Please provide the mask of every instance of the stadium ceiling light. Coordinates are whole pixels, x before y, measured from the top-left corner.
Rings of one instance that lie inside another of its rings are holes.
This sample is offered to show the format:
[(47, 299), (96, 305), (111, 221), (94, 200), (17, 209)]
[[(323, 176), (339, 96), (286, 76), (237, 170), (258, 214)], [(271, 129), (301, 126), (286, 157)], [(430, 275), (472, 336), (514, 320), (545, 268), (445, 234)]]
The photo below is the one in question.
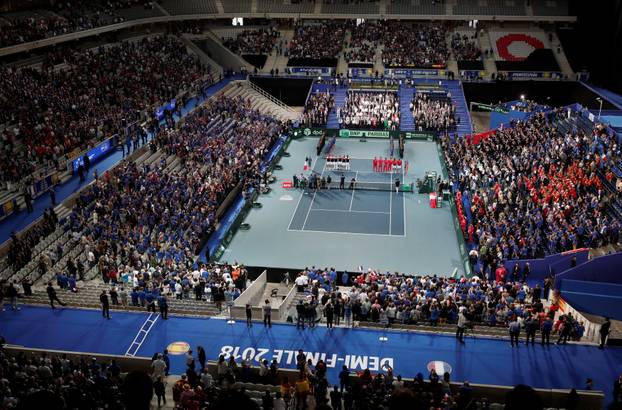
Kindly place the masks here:
[(521, 94), (520, 97), (521, 100), (525, 100), (525, 95), (523, 94)]

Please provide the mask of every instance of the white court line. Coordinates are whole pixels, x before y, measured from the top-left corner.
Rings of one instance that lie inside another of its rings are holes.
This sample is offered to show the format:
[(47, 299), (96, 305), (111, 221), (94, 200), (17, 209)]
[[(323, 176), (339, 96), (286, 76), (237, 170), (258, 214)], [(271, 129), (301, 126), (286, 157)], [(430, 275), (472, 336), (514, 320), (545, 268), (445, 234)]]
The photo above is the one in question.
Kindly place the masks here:
[(321, 233), (341, 235), (352, 235), (356, 236), (360, 235), (367, 236), (371, 236), (392, 237), (404, 237), (407, 235), (384, 234), (363, 233), (347, 232), (339, 232), (329, 231), (313, 230), (307, 229), (303, 230), (299, 229), (289, 229), (286, 231), (293, 232), (302, 232)]
[(401, 197), (402, 195), (403, 209), (403, 228), (404, 236), (406, 236), (406, 208), (405, 204), (406, 198), (404, 193), (403, 191)]
[[(313, 195), (312, 200), (309, 206), (305, 219), (303, 223), (302, 230), (304, 230), (308, 218), (315, 198), (318, 190), (317, 185)], [(321, 174), (320, 172), (320, 178), (324, 173), (324, 171), (326, 166), (326, 162), (325, 161)]]
[(385, 214), (386, 216), (390, 212), (372, 211), (350, 210), (327, 209), (323, 209), (315, 208), (311, 210), (314, 211), (335, 212), (346, 212), (357, 213), (378, 214)]
[[(390, 194), (389, 215), (389, 234), (391, 234), (392, 216), (392, 187), (391, 185)], [(393, 171), (391, 168), (390, 180), (393, 181), (392, 174), (393, 176)]]
[[(305, 189), (303, 189), (300, 196), (295, 208), (292, 214), (288, 227), (288, 229), (290, 228), (294, 218), (297, 211), (302, 198), (305, 194)], [(311, 170), (312, 169), (314, 169), (314, 167), (317, 162), (318, 158), (316, 158), (312, 164)]]
[[(155, 318), (153, 320), (151, 316), (155, 313), (150, 313), (148, 317), (145, 321), (136, 335), (132, 343), (128, 348), (124, 356), (129, 356), (134, 357), (146, 339), (150, 331), (153, 327), (159, 316), (159, 314), (155, 314)], [(141, 334), (143, 331), (145, 334), (141, 342), (139, 343), (136, 341)], [(129, 354), (131, 350), (134, 345), (138, 345), (133, 354)], [(147, 323), (151, 323), (146, 331), (144, 328)]]
[(358, 174), (358, 171), (356, 171), (354, 178), (355, 179), (355, 183), (353, 187), (352, 188), (352, 192), (351, 199), (349, 207), (349, 211), (353, 210), (352, 209), (352, 206), (353, 202), (354, 194), (356, 186)]
[(290, 221), (288, 225), (288, 229), (290, 228), (294, 218), (297, 211), (302, 198), (304, 195), (305, 194), (305, 190), (303, 189), (300, 196), (295, 208), (292, 214)]

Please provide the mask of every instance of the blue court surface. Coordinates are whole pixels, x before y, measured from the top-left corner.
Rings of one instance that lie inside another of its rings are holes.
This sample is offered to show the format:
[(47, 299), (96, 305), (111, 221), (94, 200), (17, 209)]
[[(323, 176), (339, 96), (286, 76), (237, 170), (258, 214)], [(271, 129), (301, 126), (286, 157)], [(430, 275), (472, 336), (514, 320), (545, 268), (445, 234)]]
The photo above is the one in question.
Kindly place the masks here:
[[(507, 341), (468, 337), (464, 346), (457, 343), (454, 337), (410, 332), (336, 328), (330, 332), (324, 327), (297, 331), (294, 325), (274, 324), (271, 330), (256, 322), (250, 330), (242, 321), (231, 325), (222, 319), (173, 317), (166, 321), (158, 319), (138, 349), (136, 356), (149, 357), (177, 341), (187, 342), (195, 352), (197, 344), (203, 346), (209, 359), (216, 359), (220, 353), (233, 353), (239, 360), (242, 355), (254, 359), (277, 359), (282, 367), (295, 368), (295, 356), (298, 349), (303, 349), (315, 362), (321, 357), (328, 365), (330, 382), (335, 384), (340, 367), (345, 364), (355, 371), (364, 368), (377, 369), (385, 363), (393, 366), (397, 374), (412, 378), (420, 371), (427, 377), (426, 365), (431, 361), (445, 361), (452, 366), (451, 380), (500, 385), (512, 385), (523, 383), (542, 388), (583, 388), (586, 378), (593, 378), (595, 389), (605, 391), (605, 402), (610, 401), (613, 382), (622, 371), (622, 348), (608, 348), (602, 351), (593, 346), (573, 345), (543, 347), (539, 345), (512, 349)], [(0, 333), (9, 343), (27, 347), (125, 355), (148, 316), (147, 314), (113, 312), (111, 321), (102, 319), (100, 312), (92, 310), (62, 309), (54, 311), (46, 307), (23, 306), (21, 311), (0, 312)], [(184, 356), (171, 356), (172, 373), (177, 374), (184, 372)], [(385, 343), (378, 340), (381, 336), (389, 338)]]
[[(405, 181), (403, 171), (382, 173), (373, 171), (372, 159), (350, 159), (350, 170), (344, 171), (326, 170), (326, 159), (318, 158), (313, 169), (321, 177), (331, 177), (331, 189), (305, 189), (300, 198), (288, 228), (291, 231), (299, 231), (384, 235), (405, 236), (405, 205), (404, 196), (412, 193), (394, 192), (394, 180)], [(339, 182), (342, 175), (345, 180), (344, 189), (339, 189)], [(352, 179), (356, 181), (351, 189), (350, 184)]]

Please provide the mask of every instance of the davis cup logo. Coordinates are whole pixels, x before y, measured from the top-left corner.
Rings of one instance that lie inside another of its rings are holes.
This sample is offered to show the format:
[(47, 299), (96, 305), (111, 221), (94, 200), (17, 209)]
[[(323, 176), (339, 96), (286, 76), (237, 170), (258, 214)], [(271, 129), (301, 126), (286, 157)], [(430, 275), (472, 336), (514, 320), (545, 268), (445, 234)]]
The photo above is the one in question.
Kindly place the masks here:
[(451, 374), (452, 370), (452, 367), (447, 362), (441, 361), (432, 361), (427, 364), (427, 368), (428, 372), (430, 372), (434, 369), (439, 376), (441, 376), (446, 372), (450, 374)]
[(182, 355), (186, 353), (190, 350), (190, 346), (187, 342), (181, 341), (176, 341), (178, 342), (173, 342), (168, 345), (167, 348), (169, 354), (174, 355)]
[(311, 130), (309, 128), (305, 128), (303, 132), (304, 135), (306, 136), (310, 136), (311, 134)]

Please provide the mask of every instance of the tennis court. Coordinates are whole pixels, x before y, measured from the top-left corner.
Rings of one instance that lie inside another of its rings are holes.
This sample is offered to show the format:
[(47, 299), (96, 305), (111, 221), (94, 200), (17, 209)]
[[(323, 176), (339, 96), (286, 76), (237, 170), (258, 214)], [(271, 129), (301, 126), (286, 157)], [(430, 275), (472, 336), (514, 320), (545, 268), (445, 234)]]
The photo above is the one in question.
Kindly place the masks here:
[[(401, 169), (384, 173), (372, 171), (372, 159), (350, 158), (350, 170), (344, 171), (326, 170), (326, 159), (318, 157), (313, 170), (320, 177), (330, 177), (333, 182), (328, 188), (320, 189), (304, 188), (302, 192), (288, 228), (289, 231), (328, 232), (346, 234), (381, 235), (405, 236), (405, 206), (404, 195), (411, 195), (404, 192), (395, 192), (395, 181), (405, 182), (404, 173)], [(345, 182), (343, 188), (338, 188), (342, 177)]]
[[(437, 143), (424, 141), (407, 141), (403, 160), (409, 163), (408, 171), (373, 172), (373, 157), (390, 157), (390, 141), (381, 139), (338, 139), (332, 151), (333, 156), (350, 156), (350, 169), (346, 171), (331, 171), (323, 156), (316, 156), (317, 137), (294, 139), (286, 150), (291, 156), (281, 158), (279, 164), (283, 169), (275, 171), (276, 183), (272, 184), (270, 192), (257, 198), (262, 207), (252, 208), (245, 220), (250, 229), (239, 230), (223, 253), (222, 260), (243, 263), (250, 266), (265, 266), (285, 268), (303, 268), (307, 266), (334, 267), (339, 270), (353, 270), (360, 266), (400, 272), (435, 274), (448, 277), (455, 269), (463, 273), (464, 266), (450, 207), (430, 208), (428, 195), (415, 192), (394, 192), (394, 182), (399, 176), (402, 185), (421, 179), (429, 171), (442, 172)], [(304, 171), (305, 158), (312, 158), (312, 169), (317, 175), (332, 176), (331, 189), (287, 188), (281, 185), (286, 181), (292, 181), (294, 175), (311, 175), (310, 171)], [(348, 189), (352, 177), (356, 178), (358, 189)], [(342, 173), (345, 181), (343, 190), (338, 189)]]

